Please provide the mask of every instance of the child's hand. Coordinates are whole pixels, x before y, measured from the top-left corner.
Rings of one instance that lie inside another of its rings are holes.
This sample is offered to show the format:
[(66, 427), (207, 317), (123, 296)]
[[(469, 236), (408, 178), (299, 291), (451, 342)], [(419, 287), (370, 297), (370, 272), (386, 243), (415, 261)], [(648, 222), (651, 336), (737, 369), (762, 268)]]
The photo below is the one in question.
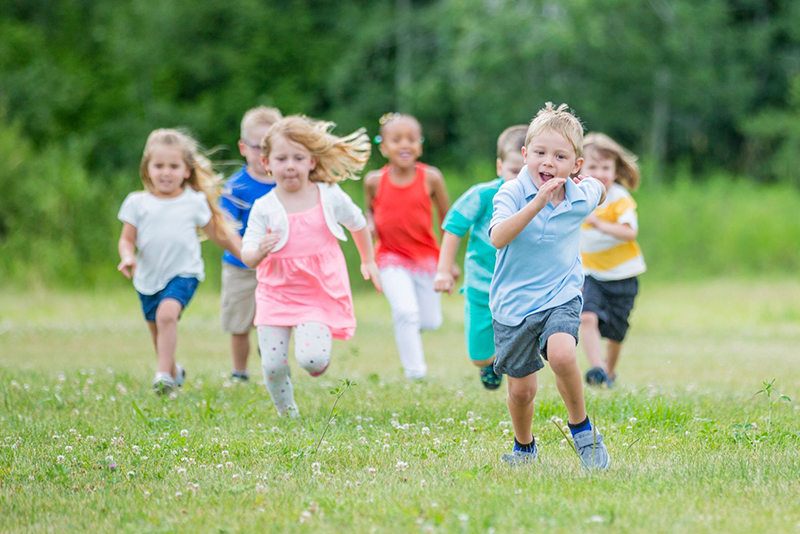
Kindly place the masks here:
[(434, 287), (435, 291), (440, 292), (447, 292), (448, 294), (452, 294), (454, 290), (455, 280), (453, 275), (451, 272), (447, 272), (437, 271), (434, 280)]
[(261, 257), (266, 257), (274, 248), (277, 244), (279, 240), (279, 236), (277, 234), (273, 234), (269, 228), (259, 242), (258, 252), (263, 256)]
[(120, 262), (118, 266), (118, 271), (122, 273), (127, 279), (131, 279), (134, 273), (136, 266), (136, 261), (135, 257), (127, 257)]
[(453, 276), (454, 281), (458, 281), (460, 279), (461, 275), (461, 271), (458, 265), (454, 263), (451, 270), (452, 278)]
[(597, 215), (593, 212), (586, 218), (585, 222), (591, 226), (596, 227), (597, 225), (598, 219)]
[(575, 184), (579, 184), (582, 180), (584, 180), (588, 178), (594, 178), (590, 176), (577, 175), (576, 177), (572, 178)]
[(375, 288), (378, 292), (382, 292), (382, 284), (379, 273), (378, 268), (375, 262), (368, 263), (362, 263), (360, 267), (361, 273), (365, 281), (366, 280), (371, 280)]
[(566, 180), (565, 178), (553, 178), (542, 184), (537, 194), (531, 201), (537, 203), (540, 209), (547, 205), (547, 203), (551, 201), (557, 190), (565, 184)]

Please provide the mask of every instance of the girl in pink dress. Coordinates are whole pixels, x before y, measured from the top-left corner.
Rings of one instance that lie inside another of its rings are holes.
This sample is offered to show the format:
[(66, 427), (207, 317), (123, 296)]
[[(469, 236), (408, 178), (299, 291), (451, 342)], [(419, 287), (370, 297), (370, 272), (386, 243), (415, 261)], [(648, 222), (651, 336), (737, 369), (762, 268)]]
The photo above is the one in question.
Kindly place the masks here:
[(294, 398), (288, 363), (288, 347), (291, 330), (295, 330), (295, 356), (299, 364), (312, 376), (322, 375), (329, 365), (333, 338), (348, 339), (353, 336), (356, 324), (346, 263), (337, 240), (347, 240), (343, 227), (350, 231), (361, 257), (361, 274), (381, 292), (381, 285), (369, 231), (363, 213), (336, 183), (348, 178), (355, 179), (369, 158), (370, 141), (362, 129), (341, 139), (330, 133), (334, 123), (317, 121), (301, 116), (290, 116), (273, 124), (261, 142), (262, 162), (276, 183), (275, 189), (254, 203), (242, 244), (242, 261), (256, 271), (257, 279), (255, 320), (266, 386), (280, 415), (300, 416)]

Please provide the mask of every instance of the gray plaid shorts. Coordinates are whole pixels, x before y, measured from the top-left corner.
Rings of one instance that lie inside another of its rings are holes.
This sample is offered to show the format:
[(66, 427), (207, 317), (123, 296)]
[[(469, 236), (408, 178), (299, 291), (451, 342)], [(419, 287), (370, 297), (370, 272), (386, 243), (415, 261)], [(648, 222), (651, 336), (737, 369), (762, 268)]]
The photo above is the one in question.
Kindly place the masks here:
[(562, 305), (527, 316), (521, 324), (514, 326), (507, 326), (493, 320), (494, 335), (496, 356), (493, 368), (497, 374), (506, 374), (514, 378), (521, 378), (536, 372), (544, 367), (543, 358), (547, 360), (547, 339), (555, 333), (569, 333), (578, 343), (578, 333), (581, 321), (582, 299), (578, 296)]

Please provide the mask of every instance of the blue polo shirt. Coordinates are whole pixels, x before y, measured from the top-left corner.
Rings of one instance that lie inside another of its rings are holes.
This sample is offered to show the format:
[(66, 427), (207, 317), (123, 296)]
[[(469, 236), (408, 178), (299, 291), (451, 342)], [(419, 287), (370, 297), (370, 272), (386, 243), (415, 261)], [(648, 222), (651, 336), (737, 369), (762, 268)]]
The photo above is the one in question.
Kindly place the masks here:
[[(230, 216), (241, 224), (240, 235), (244, 235), (247, 225), (250, 212), (254, 202), (269, 192), (275, 187), (275, 183), (266, 183), (256, 180), (249, 174), (244, 166), (227, 180), (220, 201), (220, 205)], [(237, 259), (229, 252), (225, 251), (222, 261), (240, 268), (249, 269), (246, 265)]]
[[(510, 244), (498, 251), (495, 270), (490, 289), (490, 308), (494, 319), (503, 325), (514, 326), (521, 324), (527, 316), (562, 305), (577, 296), (582, 298), (583, 275), (579, 245), (581, 224), (597, 206), (604, 190), (602, 183), (591, 177), (576, 184), (571, 179), (565, 182), (565, 199), (556, 206), (549, 202)], [(499, 223), (518, 212), (534, 198), (538, 191), (531, 178), (526, 165), (516, 179), (503, 184), (495, 196), (493, 203), (494, 209), (489, 232)]]

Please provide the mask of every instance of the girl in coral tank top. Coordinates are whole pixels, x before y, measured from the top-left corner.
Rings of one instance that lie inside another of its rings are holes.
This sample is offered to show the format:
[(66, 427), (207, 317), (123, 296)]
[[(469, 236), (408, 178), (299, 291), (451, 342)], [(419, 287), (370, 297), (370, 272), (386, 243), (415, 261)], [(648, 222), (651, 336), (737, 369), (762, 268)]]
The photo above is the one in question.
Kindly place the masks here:
[(380, 152), (390, 161), (383, 169), (369, 173), (365, 179), (365, 195), (367, 207), (367, 218), (377, 236), (376, 259), (383, 285), (383, 289), (391, 308), (398, 351), (406, 376), (413, 379), (422, 379), (427, 372), (420, 334), (422, 330), (438, 329), (442, 322), (440, 296), (434, 289), (433, 281), (436, 273), (439, 250), (438, 243), (433, 233), (432, 204), (436, 206), (441, 223), (449, 208), (449, 201), (441, 172), (437, 169), (417, 162), (422, 153), (422, 131), (420, 123), (413, 116), (391, 113), (381, 118)]
[(372, 239), (363, 213), (336, 183), (347, 178), (356, 178), (369, 156), (369, 141), (362, 129), (341, 139), (330, 132), (334, 124), (293, 115), (274, 123), (261, 141), (262, 161), (269, 174), (275, 179), (277, 187), (254, 203), (243, 240), (242, 261), (256, 271), (257, 281), (255, 319), (266, 387), (280, 415), (300, 416), (295, 403), (288, 362), (289, 336), (294, 329), (296, 360), (313, 377), (325, 372), (330, 362), (332, 338), (348, 339), (354, 335), (356, 324), (346, 262), (337, 240), (347, 240), (343, 227), (350, 231), (361, 257), (361, 273), (364, 279), (371, 279), (378, 291), (382, 288), (374, 257)]

